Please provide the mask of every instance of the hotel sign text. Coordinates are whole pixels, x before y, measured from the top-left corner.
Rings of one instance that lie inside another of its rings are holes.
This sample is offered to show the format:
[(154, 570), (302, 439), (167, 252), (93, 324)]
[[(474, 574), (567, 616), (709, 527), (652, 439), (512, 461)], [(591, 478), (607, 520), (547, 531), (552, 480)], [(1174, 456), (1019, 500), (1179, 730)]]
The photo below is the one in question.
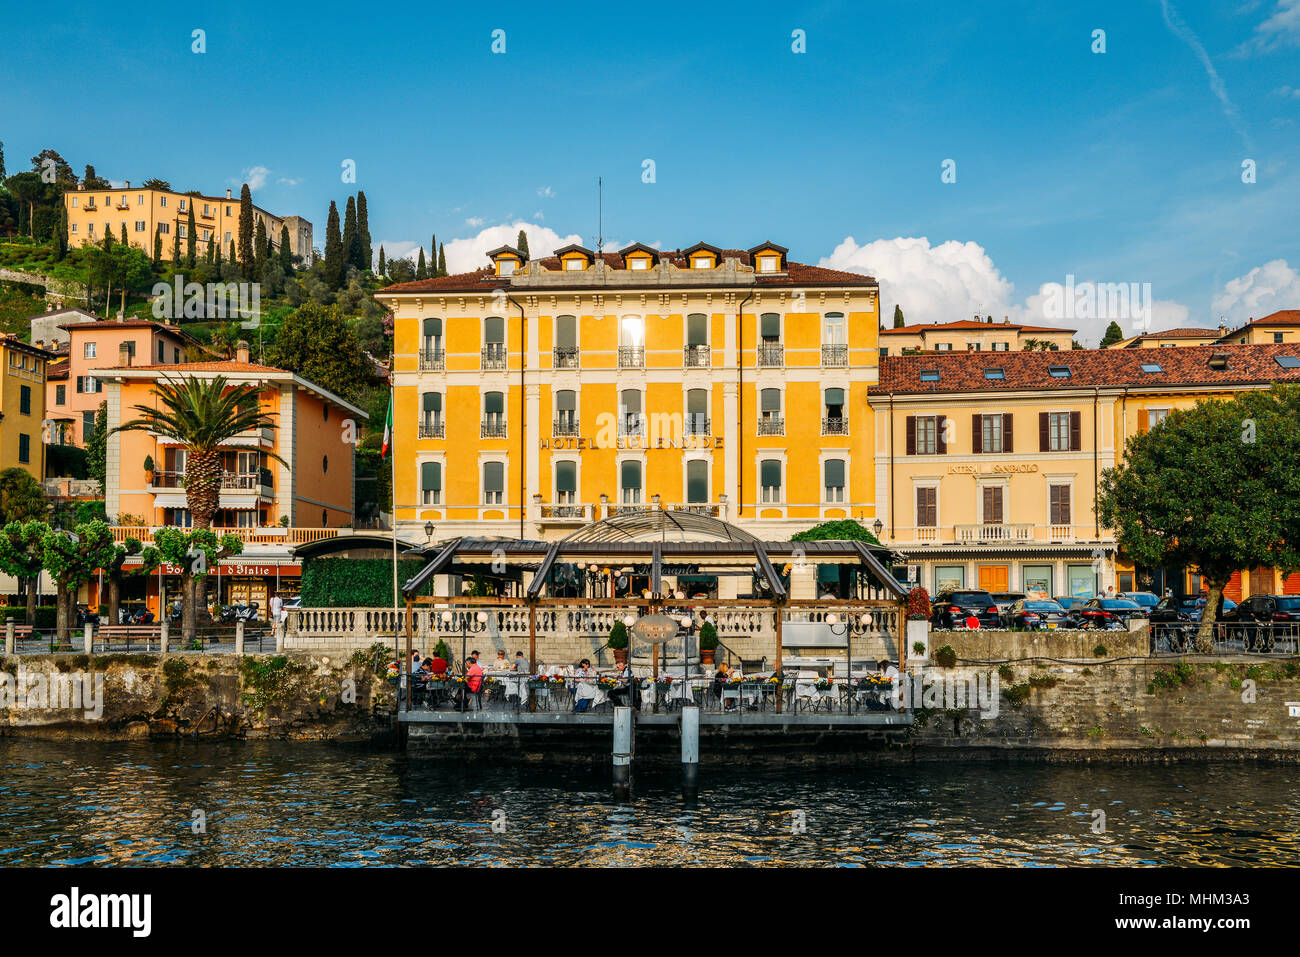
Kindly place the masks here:
[(998, 464), (983, 468), (974, 464), (958, 464), (950, 466), (949, 474), (961, 474), (984, 475), (1015, 473), (1038, 473), (1038, 464)]
[(620, 436), (611, 444), (599, 444), (585, 437), (543, 437), (538, 440), (541, 449), (576, 451), (584, 451), (589, 449), (610, 448), (621, 450), (652, 449), (720, 449), (724, 447), (723, 437), (703, 436), (689, 436), (676, 439), (670, 438), (645, 439), (633, 436)]

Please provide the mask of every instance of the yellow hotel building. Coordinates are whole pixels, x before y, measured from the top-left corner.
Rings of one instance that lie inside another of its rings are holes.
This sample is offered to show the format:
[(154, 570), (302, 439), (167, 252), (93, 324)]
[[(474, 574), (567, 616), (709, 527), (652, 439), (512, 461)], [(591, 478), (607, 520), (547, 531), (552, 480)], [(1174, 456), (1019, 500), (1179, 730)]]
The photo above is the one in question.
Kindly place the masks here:
[(53, 353), (25, 343), (10, 334), (0, 337), (0, 470), (16, 467), (23, 468), (39, 481), (43, 480), (45, 463), (45, 380), (48, 362), (55, 357)]
[[(156, 232), (162, 237), (163, 260), (170, 260), (174, 239), (179, 239), (181, 255), (185, 255), (188, 241), (188, 221), (191, 208), (194, 214), (197, 255), (206, 256), (210, 243), (218, 242), (223, 258), (227, 255), (232, 241), (238, 246), (240, 210), (240, 198), (227, 189), (224, 197), (195, 195), (166, 190), (131, 187), (129, 180), (123, 187), (87, 190), (81, 183), (77, 190), (65, 192), (64, 201), (68, 218), (69, 244), (74, 246), (102, 242), (106, 231), (111, 230), (114, 241), (119, 241), (124, 226), (129, 244), (152, 256)], [(279, 249), (282, 227), (288, 227), (290, 250), (309, 266), (312, 261), (312, 224), (299, 216), (278, 217), (254, 205), (253, 214), (265, 227), (273, 249)]]
[[(945, 587), (972, 587), (1050, 596), (1090, 597), (1112, 587), (1117, 591), (1171, 589), (1180, 594), (1199, 594), (1199, 582), (1184, 570), (1139, 570), (1116, 554), (1114, 533), (1099, 524), (1095, 510), (1097, 479), (1120, 459), (1129, 436), (1157, 425), (1171, 410), (1248, 389), (1266, 389), (1274, 382), (1300, 382), (1300, 343), (1198, 346), (1156, 350), (1081, 350), (1042, 352), (924, 354), (882, 360), (878, 385), (871, 387), (868, 401), (874, 413), (876, 500), (885, 525), (882, 542), (904, 552), (912, 579), (934, 594)], [(1262, 593), (1279, 586), (1271, 570), (1250, 573), (1254, 589)]]
[(489, 252), (491, 265), (479, 271), (390, 286), (377, 295), (396, 317), (393, 365), (396, 519), (404, 534), (419, 537), (427, 521), (436, 524), (438, 539), (459, 535), (558, 539), (584, 524), (630, 509), (692, 510), (721, 518), (766, 539), (780, 539), (826, 519), (875, 519), (874, 446), (866, 391), (877, 379), (879, 287), (870, 277), (787, 261), (787, 249), (769, 241), (745, 251), (700, 244), (667, 253), (641, 244), (603, 255), (574, 244), (532, 261), (509, 245)]

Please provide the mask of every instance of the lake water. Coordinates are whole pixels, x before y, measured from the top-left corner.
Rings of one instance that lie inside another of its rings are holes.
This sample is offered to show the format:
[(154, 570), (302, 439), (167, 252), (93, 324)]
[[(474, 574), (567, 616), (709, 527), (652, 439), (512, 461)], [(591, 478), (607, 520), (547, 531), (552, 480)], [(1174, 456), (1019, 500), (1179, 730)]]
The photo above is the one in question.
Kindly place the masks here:
[[(89, 744), (18, 741), (0, 741), (0, 866), (81, 864), (225, 866), (544, 865), (1226, 865), (1294, 865), (1300, 854), (1300, 767), (1241, 764), (1043, 766), (1032, 764), (928, 764), (849, 770), (701, 770), (699, 800), (685, 804), (675, 770), (643, 771), (627, 803), (612, 800), (608, 775), (549, 769), (482, 768), (408, 759), (399, 753), (295, 742)], [(1094, 833), (1094, 808), (1105, 812), (1105, 833)]]

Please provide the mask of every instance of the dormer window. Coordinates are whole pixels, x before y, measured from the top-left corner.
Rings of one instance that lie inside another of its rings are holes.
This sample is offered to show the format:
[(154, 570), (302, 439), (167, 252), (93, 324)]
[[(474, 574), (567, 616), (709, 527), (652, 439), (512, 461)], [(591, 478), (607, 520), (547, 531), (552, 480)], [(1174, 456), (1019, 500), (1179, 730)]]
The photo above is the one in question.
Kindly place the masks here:
[(494, 263), (496, 276), (510, 277), (526, 260), (524, 254), (516, 248), (506, 245), (492, 250), (487, 253)]
[(507, 276), (512, 275), (515, 270), (517, 264), (513, 261), (504, 258), (497, 263), (497, 274), (501, 276)]
[(705, 256), (698, 256), (693, 258), (692, 263), (692, 268), (699, 269), (709, 269), (713, 267), (713, 261), (711, 257)]
[(647, 270), (658, 263), (658, 251), (652, 247), (639, 243), (635, 243), (619, 251), (623, 260), (624, 268), (631, 270)]
[(721, 260), (721, 250), (706, 243), (700, 242), (682, 251), (682, 255), (691, 269), (714, 269)]
[(1211, 355), (1208, 363), (1210, 368), (1217, 370), (1223, 370), (1229, 368), (1228, 355), (1225, 353), (1217, 352)]
[(778, 271), (779, 257), (774, 255), (760, 256), (757, 260), (758, 264), (757, 271), (763, 273), (773, 273)]
[(642, 257), (637, 257), (628, 260), (629, 269), (638, 270), (646, 270), (649, 264), (649, 259)]
[(583, 269), (584, 265), (583, 261), (577, 258), (570, 258), (565, 260), (564, 261), (564, 269), (567, 271), (579, 271)]
[(785, 270), (787, 249), (769, 241), (747, 250), (754, 265), (755, 271), (759, 273), (777, 273)]
[(554, 251), (559, 260), (561, 271), (581, 271), (586, 269), (591, 265), (595, 255), (593, 251), (576, 244), (571, 244)]

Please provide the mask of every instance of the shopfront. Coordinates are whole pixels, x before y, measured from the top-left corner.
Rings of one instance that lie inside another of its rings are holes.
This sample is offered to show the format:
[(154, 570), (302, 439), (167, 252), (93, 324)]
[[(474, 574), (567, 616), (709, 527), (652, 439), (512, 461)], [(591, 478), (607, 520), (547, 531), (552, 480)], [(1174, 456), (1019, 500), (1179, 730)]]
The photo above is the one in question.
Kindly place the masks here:
[[(266, 620), (271, 596), (278, 594), (286, 600), (299, 594), (301, 578), (301, 564), (291, 559), (281, 561), (249, 562), (222, 562), (204, 581), (204, 600), (209, 613), (214, 618), (219, 616), (221, 605), (257, 603), (259, 620)], [(129, 576), (124, 580), (123, 597), (128, 596), (127, 583), (131, 584), (131, 596), (137, 601), (142, 601), (158, 619), (161, 609), (176, 606), (182, 596), (181, 567), (164, 563), (154, 572), (146, 576)], [(132, 568), (129, 563), (123, 567), (128, 571)]]

